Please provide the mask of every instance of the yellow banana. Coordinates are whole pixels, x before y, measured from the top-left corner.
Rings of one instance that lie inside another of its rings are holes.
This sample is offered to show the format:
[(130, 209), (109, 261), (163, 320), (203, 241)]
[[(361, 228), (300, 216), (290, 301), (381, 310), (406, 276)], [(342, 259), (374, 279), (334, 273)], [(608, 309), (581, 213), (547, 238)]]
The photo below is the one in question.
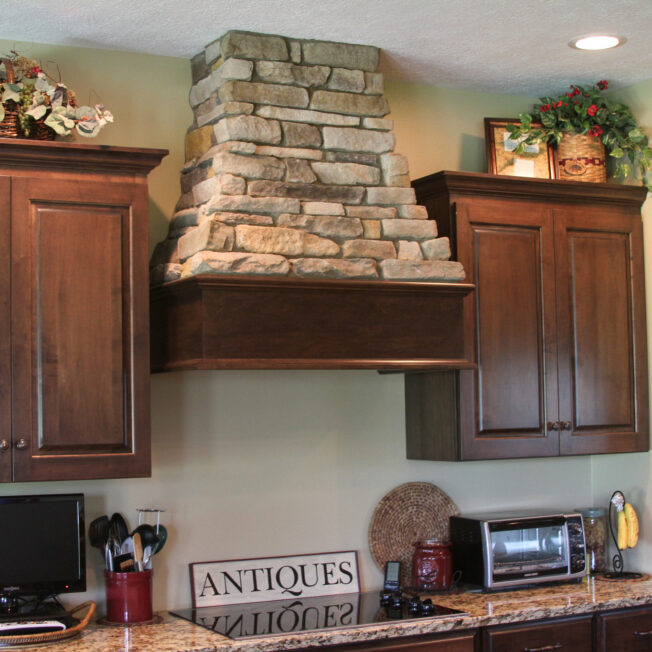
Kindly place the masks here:
[(619, 550), (623, 550), (627, 548), (629, 539), (628, 532), (628, 525), (626, 515), (624, 510), (617, 512), (617, 545)]
[(627, 525), (627, 546), (631, 548), (635, 547), (638, 541), (639, 529), (639, 524), (637, 515), (631, 504), (625, 503), (624, 509)]

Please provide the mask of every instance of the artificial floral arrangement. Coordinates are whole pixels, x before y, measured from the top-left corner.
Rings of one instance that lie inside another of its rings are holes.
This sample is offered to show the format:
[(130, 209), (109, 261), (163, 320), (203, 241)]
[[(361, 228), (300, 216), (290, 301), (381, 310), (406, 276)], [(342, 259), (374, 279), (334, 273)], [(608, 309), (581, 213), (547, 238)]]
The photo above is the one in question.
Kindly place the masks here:
[[(597, 139), (603, 144), (608, 155), (616, 160), (614, 177), (627, 177), (632, 167), (637, 167), (640, 172), (643, 183), (652, 191), (652, 186), (646, 184), (646, 173), (652, 161), (652, 148), (648, 146), (648, 138), (638, 125), (631, 111), (626, 105), (613, 101), (602, 93), (608, 89), (608, 81), (602, 80), (589, 89), (576, 85), (571, 85), (569, 91), (557, 97), (542, 97), (539, 104), (535, 105), (532, 114), (519, 114), (519, 122), (505, 126), (514, 140), (521, 140), (515, 152), (521, 154), (527, 145), (545, 141), (551, 144), (559, 144), (565, 134), (584, 134)], [(538, 122), (541, 126), (532, 126)]]
[(113, 115), (100, 104), (93, 106), (78, 106), (75, 93), (64, 84), (54, 80), (43, 70), (37, 62), (12, 51), (10, 55), (1, 59), (0, 72), (0, 124), (17, 111), (21, 133), (11, 134), (20, 137), (31, 137), (38, 124), (44, 124), (59, 135), (69, 135), (74, 128), (81, 136), (95, 137), (104, 125), (113, 121)]

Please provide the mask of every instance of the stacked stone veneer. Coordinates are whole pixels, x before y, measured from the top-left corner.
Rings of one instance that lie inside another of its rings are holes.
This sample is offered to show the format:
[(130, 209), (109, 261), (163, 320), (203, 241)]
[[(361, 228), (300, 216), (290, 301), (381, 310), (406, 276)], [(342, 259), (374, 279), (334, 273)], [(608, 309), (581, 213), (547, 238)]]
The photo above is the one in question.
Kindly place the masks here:
[(158, 245), (152, 258), (152, 281), (158, 283), (198, 274), (258, 274), (315, 277), (407, 280), (463, 280), (464, 273), (460, 263), (450, 261), (449, 239), (437, 237), (436, 221), (428, 219), (426, 208), (416, 205), (405, 157), (394, 153), (393, 124), (383, 92), (383, 76), (376, 72), (380, 50), (367, 46), (301, 40), (231, 31), (192, 59), (193, 84), (189, 96), (195, 119), (186, 136), (186, 163), (181, 173), (181, 193), (167, 239)]

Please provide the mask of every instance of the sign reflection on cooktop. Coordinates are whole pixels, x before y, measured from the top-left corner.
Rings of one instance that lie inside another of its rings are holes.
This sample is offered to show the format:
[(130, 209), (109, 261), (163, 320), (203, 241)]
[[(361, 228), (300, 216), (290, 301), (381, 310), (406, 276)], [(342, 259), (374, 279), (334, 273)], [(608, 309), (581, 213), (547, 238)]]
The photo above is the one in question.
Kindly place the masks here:
[(292, 633), (354, 627), (404, 620), (419, 620), (427, 618), (440, 618), (456, 615), (469, 615), (461, 611), (438, 605), (428, 615), (416, 615), (408, 612), (407, 607), (381, 606), (378, 592), (367, 593), (336, 595), (308, 598), (297, 598), (280, 601), (273, 601), (191, 609), (177, 609), (170, 613), (232, 639), (251, 637), (286, 635)]

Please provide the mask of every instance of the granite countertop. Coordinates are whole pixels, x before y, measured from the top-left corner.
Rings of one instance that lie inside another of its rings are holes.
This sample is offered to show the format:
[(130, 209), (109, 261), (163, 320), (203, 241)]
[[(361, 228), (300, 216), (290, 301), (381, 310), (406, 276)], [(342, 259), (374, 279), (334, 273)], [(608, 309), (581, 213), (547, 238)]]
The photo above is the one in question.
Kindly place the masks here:
[(22, 650), (56, 650), (63, 652), (262, 652), (324, 646), (476, 628), (482, 626), (502, 624), (589, 613), (596, 611), (652, 604), (652, 580), (616, 582), (601, 579), (588, 578), (581, 583), (552, 585), (541, 588), (488, 594), (469, 592), (430, 595), (436, 603), (468, 612), (469, 616), (454, 616), (437, 619), (424, 618), (414, 621), (394, 622), (314, 632), (297, 633), (232, 640), (169, 614), (161, 614), (161, 622), (157, 624), (134, 626), (110, 626), (94, 623), (88, 626), (79, 637), (54, 645), (29, 647)]

